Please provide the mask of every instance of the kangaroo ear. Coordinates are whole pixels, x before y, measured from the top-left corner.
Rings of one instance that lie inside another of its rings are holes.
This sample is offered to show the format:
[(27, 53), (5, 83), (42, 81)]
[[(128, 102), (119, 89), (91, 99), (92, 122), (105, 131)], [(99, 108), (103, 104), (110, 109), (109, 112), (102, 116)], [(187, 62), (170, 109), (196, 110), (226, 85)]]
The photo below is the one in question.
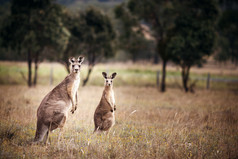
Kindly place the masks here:
[(115, 72), (111, 75), (111, 79), (114, 79), (116, 77), (117, 73)]
[(107, 78), (107, 73), (103, 72), (102, 73), (103, 76), (106, 80)]
[(84, 61), (84, 57), (80, 56), (79, 56), (77, 60), (78, 60), (79, 63), (82, 63)]
[(74, 63), (75, 62), (75, 58), (74, 57), (70, 57), (69, 60), (70, 63)]

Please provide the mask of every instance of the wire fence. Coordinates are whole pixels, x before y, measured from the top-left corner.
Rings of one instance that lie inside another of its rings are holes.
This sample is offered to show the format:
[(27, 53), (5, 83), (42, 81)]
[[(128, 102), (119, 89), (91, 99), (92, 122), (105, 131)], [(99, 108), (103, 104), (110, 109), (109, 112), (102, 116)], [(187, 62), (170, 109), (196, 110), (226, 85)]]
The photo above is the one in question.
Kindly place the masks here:
[[(196, 81), (203, 81), (205, 82), (206, 80), (206, 89), (210, 89), (211, 82), (215, 82), (226, 83), (238, 84), (238, 77), (237, 79), (233, 79), (221, 78), (211, 77), (210, 73), (208, 73), (206, 77), (190, 77), (191, 80)], [(156, 76), (156, 84), (158, 88), (159, 86), (161, 77), (160, 72), (161, 71), (157, 71)], [(165, 78), (172, 79), (170, 78), (177, 79), (181, 79), (181, 76), (177, 75), (170, 75)]]

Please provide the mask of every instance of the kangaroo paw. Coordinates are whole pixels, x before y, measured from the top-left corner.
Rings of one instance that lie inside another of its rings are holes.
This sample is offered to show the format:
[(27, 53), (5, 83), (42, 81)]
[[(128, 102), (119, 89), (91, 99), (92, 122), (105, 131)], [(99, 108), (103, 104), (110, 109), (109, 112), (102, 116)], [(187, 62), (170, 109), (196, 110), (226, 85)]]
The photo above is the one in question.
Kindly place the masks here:
[(72, 108), (71, 111), (72, 114), (74, 114), (75, 108)]

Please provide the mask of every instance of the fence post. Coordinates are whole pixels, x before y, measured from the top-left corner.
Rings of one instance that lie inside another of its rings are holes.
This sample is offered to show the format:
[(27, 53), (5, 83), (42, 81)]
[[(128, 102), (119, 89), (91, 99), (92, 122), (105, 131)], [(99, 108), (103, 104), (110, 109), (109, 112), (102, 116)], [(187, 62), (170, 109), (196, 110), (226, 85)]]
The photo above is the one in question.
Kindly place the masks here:
[(156, 76), (156, 84), (158, 90), (159, 88), (159, 77), (160, 71), (158, 69)]
[(53, 83), (53, 65), (51, 63), (50, 74), (50, 85), (54, 84)]
[(210, 73), (208, 73), (207, 76), (207, 80), (206, 89), (209, 89), (210, 87)]

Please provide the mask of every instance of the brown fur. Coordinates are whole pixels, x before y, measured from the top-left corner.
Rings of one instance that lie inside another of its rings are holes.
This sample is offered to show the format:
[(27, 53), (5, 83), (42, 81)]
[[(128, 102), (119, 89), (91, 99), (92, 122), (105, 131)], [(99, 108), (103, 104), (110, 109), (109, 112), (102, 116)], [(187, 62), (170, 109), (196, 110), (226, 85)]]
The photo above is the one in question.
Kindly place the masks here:
[(100, 101), (99, 104), (96, 109), (94, 115), (94, 120), (95, 128), (94, 132), (99, 131), (109, 131), (111, 127), (115, 124), (115, 113), (114, 115), (115, 108), (115, 104), (113, 98), (114, 100), (114, 93), (112, 87), (112, 85), (108, 86), (109, 85), (105, 85), (105, 87)]
[(74, 82), (81, 79), (78, 79), (80, 75), (73, 72), (71, 72), (67, 77), (50, 92), (45, 96), (37, 110), (37, 128), (34, 141), (37, 142), (42, 141), (45, 135), (46, 135), (44, 142), (45, 140), (46, 142), (48, 135), (49, 131), (51, 131), (57, 128), (63, 128), (64, 125), (68, 116), (68, 113), (71, 107), (72, 114), (77, 108), (77, 95), (78, 93), (76, 91), (76, 98), (75, 96), (76, 103), (74, 102), (73, 93), (73, 88), (78, 88), (77, 84), (80, 84)]

